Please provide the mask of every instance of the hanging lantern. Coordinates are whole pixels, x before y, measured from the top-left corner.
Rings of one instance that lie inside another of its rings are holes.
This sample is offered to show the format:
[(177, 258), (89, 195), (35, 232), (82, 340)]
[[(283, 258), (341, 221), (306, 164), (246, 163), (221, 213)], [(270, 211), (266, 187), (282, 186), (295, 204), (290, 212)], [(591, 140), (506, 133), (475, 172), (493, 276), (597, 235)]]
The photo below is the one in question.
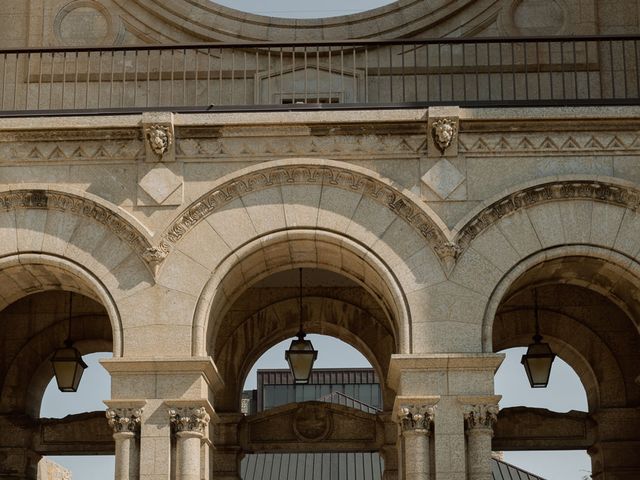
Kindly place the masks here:
[(311, 340), (304, 340), (305, 333), (301, 330), (292, 342), (289, 348), (285, 353), (285, 357), (288, 363), (296, 384), (305, 384), (309, 382), (313, 364), (317, 357), (318, 352), (314, 350)]
[(61, 392), (76, 392), (83, 374), (84, 370), (87, 366), (78, 350), (72, 346), (71, 340), (65, 340), (65, 347), (60, 348), (55, 351), (51, 360), (56, 380), (58, 387)]
[(533, 337), (534, 343), (529, 345), (526, 353), (521, 357), (521, 362), (525, 369), (531, 388), (546, 388), (549, 381), (552, 364), (556, 356), (552, 351), (548, 343), (542, 343), (542, 337), (539, 332), (538, 306), (537, 301), (537, 291), (534, 290), (534, 309), (536, 333)]
[(296, 339), (293, 340), (289, 348), (285, 353), (285, 358), (288, 363), (296, 384), (307, 384), (309, 381), (314, 362), (317, 358), (318, 352), (314, 349), (311, 341), (303, 339), (306, 335), (303, 329), (302, 292), (302, 269), (300, 269), (299, 296), (299, 314), (300, 328)]
[(78, 388), (83, 373), (87, 366), (78, 350), (73, 347), (73, 343), (71, 339), (72, 299), (72, 294), (70, 291), (69, 300), (69, 325), (68, 336), (64, 347), (56, 349), (51, 359), (54, 374), (58, 387), (61, 392), (76, 392)]

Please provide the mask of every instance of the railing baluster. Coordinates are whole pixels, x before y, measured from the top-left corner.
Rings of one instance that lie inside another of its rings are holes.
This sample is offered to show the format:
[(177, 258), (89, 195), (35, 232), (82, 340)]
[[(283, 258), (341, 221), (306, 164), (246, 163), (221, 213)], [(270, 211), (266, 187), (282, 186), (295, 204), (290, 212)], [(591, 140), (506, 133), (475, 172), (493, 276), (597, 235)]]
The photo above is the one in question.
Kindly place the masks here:
[(90, 82), (91, 74), (90, 76), (91, 58), (91, 51), (87, 51), (87, 67), (86, 72), (85, 93), (85, 108), (89, 109), (89, 90)]
[(577, 57), (576, 46), (576, 42), (572, 42), (573, 50), (574, 75), (574, 86), (575, 90), (574, 95), (575, 99), (579, 99), (578, 73), (577, 70), (578, 66)]
[[(30, 75), (31, 69), (31, 53), (29, 53), (28, 52), (26, 62), (27, 60), (27, 73), (26, 78), (25, 99), (25, 110), (28, 110), (29, 98)], [(76, 81), (77, 83), (77, 79), (76, 77)], [(77, 52), (76, 55), (77, 57)]]
[(6, 52), (3, 56), (3, 80), (1, 88), (2, 89), (1, 96), (2, 94), (1, 101), (1, 106), (4, 111), (5, 86), (6, 84), (7, 58), (7, 56)]
[(38, 79), (38, 85), (37, 98), (36, 109), (40, 109), (41, 90), (42, 84), (42, 70), (43, 66), (42, 63), (43, 55), (41, 51), (39, 54), (39, 58)]
[(63, 57), (63, 63), (62, 82), (62, 86), (61, 105), (61, 109), (64, 109), (65, 101), (66, 79), (66, 65), (67, 57), (66, 52), (64, 52)]
[(614, 63), (613, 54), (612, 40), (608, 40), (609, 48), (609, 56), (610, 64), (611, 78), (612, 92), (612, 96), (615, 100), (616, 96), (616, 90), (615, 71), (615, 67)]
[[(147, 94), (144, 96), (147, 97), (146, 105), (149, 109), (149, 105), (151, 96), (151, 50), (147, 50)], [(162, 103), (162, 99), (160, 99), (160, 103)], [(174, 102), (169, 102), (172, 103)]]
[(138, 62), (138, 50), (137, 50), (133, 53), (135, 53), (134, 58), (134, 91), (133, 106), (135, 107), (137, 106), (137, 102), (138, 80), (139, 67)]
[(121, 107), (125, 107), (126, 82), (126, 51), (127, 50), (123, 51), (122, 61), (123, 65), (122, 72), (122, 86), (121, 103)]
[(633, 42), (634, 48), (635, 67), (636, 89), (636, 96), (640, 98), (640, 69), (638, 53), (638, 49), (637, 45), (638, 41), (634, 40)]

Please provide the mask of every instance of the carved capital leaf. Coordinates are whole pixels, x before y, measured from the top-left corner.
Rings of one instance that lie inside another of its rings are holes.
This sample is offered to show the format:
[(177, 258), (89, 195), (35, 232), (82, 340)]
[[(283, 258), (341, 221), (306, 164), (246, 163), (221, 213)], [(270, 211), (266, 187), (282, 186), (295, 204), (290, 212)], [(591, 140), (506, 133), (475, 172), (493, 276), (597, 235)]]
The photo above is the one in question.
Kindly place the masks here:
[(431, 405), (401, 405), (397, 413), (399, 423), (403, 432), (418, 432), (428, 434), (430, 431), (433, 423), (435, 412), (435, 406)]
[(464, 405), (464, 413), (463, 413), (467, 430), (480, 429), (485, 429), (492, 430), (494, 425), (497, 420), (497, 416), (499, 409), (497, 405), (493, 404), (477, 404), (475, 405)]
[(204, 434), (211, 418), (204, 407), (175, 407), (168, 410), (171, 424), (175, 432), (183, 432), (187, 431), (200, 433)]
[(138, 432), (140, 427), (141, 417), (143, 412), (143, 408), (110, 408), (106, 410), (106, 416), (109, 426), (113, 429), (114, 433), (129, 432)]

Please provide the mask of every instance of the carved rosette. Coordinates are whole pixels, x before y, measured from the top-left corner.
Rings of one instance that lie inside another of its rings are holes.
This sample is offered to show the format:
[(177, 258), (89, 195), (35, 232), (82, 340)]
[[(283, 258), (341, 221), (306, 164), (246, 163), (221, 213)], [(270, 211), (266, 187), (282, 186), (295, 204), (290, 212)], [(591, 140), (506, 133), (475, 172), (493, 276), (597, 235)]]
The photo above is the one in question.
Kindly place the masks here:
[(410, 433), (408, 432), (429, 434), (432, 426), (435, 412), (435, 407), (431, 405), (406, 405), (400, 407), (397, 415), (403, 433)]
[(109, 426), (113, 429), (114, 433), (130, 432), (135, 433), (139, 431), (143, 408), (111, 408), (106, 410), (106, 416)]
[(175, 433), (184, 432), (192, 432), (204, 434), (211, 418), (204, 407), (176, 407), (168, 410), (172, 427)]
[(441, 153), (444, 154), (445, 150), (450, 147), (457, 134), (457, 123), (454, 119), (442, 118), (433, 122), (431, 131), (434, 142), (436, 146)]
[(497, 415), (499, 410), (497, 405), (493, 404), (479, 404), (477, 405), (466, 405), (464, 408), (464, 414), (465, 424), (467, 431), (478, 430), (487, 430), (492, 432), (494, 424), (497, 420)]

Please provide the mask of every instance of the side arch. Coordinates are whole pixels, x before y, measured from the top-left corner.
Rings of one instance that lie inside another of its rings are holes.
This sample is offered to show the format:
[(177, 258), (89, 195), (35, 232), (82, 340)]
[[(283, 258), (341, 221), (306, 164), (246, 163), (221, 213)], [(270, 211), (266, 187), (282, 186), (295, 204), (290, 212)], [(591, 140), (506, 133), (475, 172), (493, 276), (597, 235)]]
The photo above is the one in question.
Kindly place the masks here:
[(4, 306), (32, 293), (50, 290), (66, 290), (82, 294), (99, 302), (105, 309), (112, 327), (113, 357), (119, 357), (123, 356), (123, 328), (121, 318), (116, 301), (109, 290), (97, 276), (84, 266), (69, 259), (42, 253), (23, 253), (0, 258), (0, 278), (8, 272), (15, 274), (26, 269), (37, 273), (44, 272), (40, 275), (29, 274), (35, 278), (53, 278), (53, 282), (49, 283), (45, 282), (15, 291), (9, 302), (5, 300)]
[[(622, 254), (609, 249), (590, 245), (565, 245), (539, 251), (523, 259), (504, 275), (494, 288), (485, 308), (482, 330), (482, 343), (484, 353), (493, 351), (492, 341), (493, 335), (493, 323), (498, 309), (506, 294), (517, 281), (521, 277), (528, 271), (545, 262), (572, 257), (589, 258), (606, 261), (621, 279), (623, 281), (627, 282), (621, 292), (626, 292), (630, 295), (640, 287), (640, 263)], [(635, 302), (631, 296), (619, 295), (611, 296), (611, 291), (591, 280), (577, 275), (561, 278), (549, 277), (538, 281), (561, 280), (561, 283), (579, 286), (590, 289), (602, 294), (607, 294), (612, 301), (632, 319), (636, 318), (629, 309)], [(633, 285), (635, 289), (631, 290), (626, 285)]]

